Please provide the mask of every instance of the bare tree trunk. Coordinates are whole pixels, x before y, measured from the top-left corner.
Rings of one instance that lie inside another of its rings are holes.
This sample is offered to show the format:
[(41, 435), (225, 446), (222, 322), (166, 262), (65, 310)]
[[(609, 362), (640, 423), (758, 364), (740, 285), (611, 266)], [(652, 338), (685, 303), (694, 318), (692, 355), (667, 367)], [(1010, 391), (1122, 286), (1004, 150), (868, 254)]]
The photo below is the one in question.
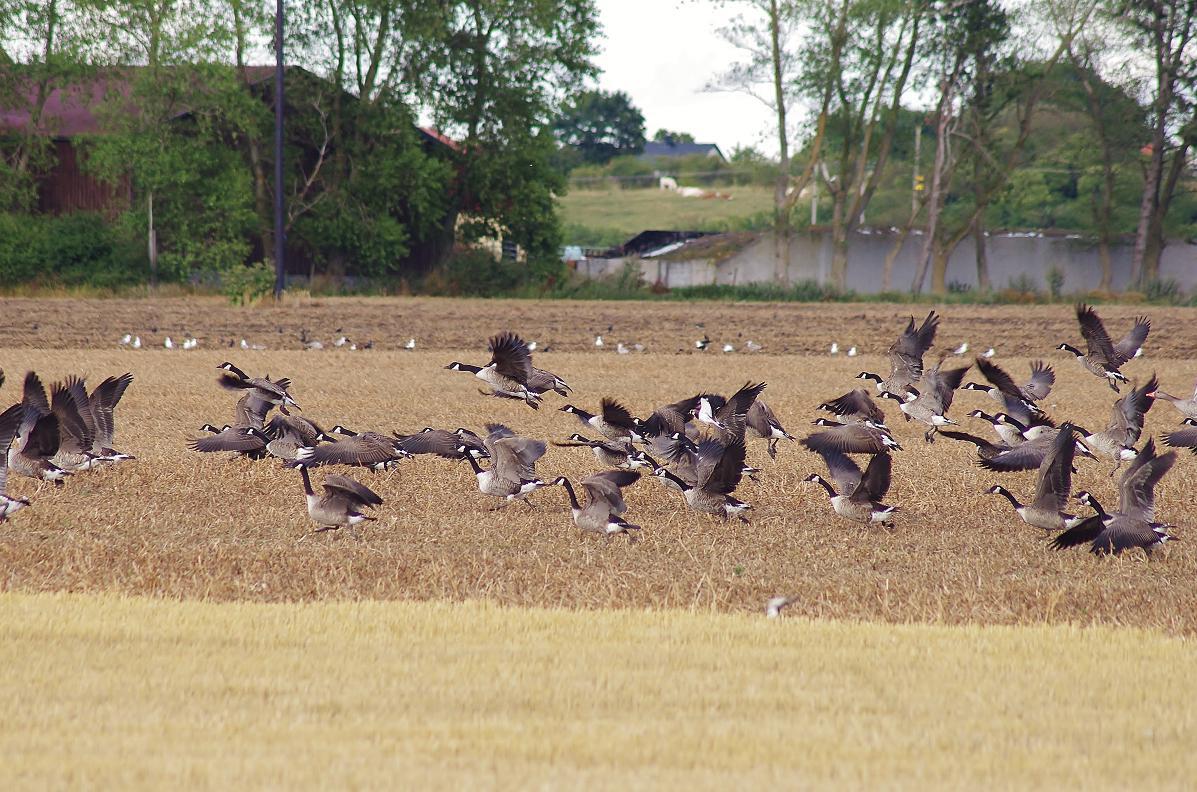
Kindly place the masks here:
[(834, 192), (832, 227), (832, 258), (830, 276), (832, 286), (841, 292), (846, 290), (847, 246), (847, 227), (844, 221), (844, 214), (846, 210), (847, 198), (841, 189)]
[(1163, 164), (1164, 132), (1164, 120), (1162, 116), (1157, 122), (1153, 135), (1151, 157), (1144, 175), (1144, 185), (1140, 204), (1139, 217), (1132, 259), (1131, 276), (1131, 283), (1139, 287), (1143, 286), (1147, 278), (1144, 270), (1145, 260), (1148, 250), (1151, 226), (1158, 207), (1160, 186)]
[(917, 294), (922, 291), (928, 268), (931, 264), (935, 249), (935, 241), (939, 231), (939, 219), (942, 206), (942, 191), (947, 159), (947, 142), (950, 118), (951, 87), (946, 87), (942, 96), (936, 121), (936, 132), (937, 136), (935, 156), (932, 168), (932, 180), (928, 206), (928, 218), (924, 246), (910, 291)]
[(951, 251), (946, 244), (935, 242), (932, 249), (932, 266), (931, 289), (932, 293), (938, 295), (946, 294), (946, 271)]
[(992, 289), (991, 285), (987, 257), (987, 239), (983, 223), (978, 219), (973, 225), (973, 231), (978, 290), (983, 293), (987, 293)]
[(783, 75), (780, 33), (780, 10), (778, 0), (769, 0), (771, 54), (779, 148), (779, 168), (775, 187), (774, 224), (774, 281), (783, 286), (789, 286), (790, 232), (790, 208), (786, 192), (790, 185), (790, 164), (786, 115), (785, 85)]

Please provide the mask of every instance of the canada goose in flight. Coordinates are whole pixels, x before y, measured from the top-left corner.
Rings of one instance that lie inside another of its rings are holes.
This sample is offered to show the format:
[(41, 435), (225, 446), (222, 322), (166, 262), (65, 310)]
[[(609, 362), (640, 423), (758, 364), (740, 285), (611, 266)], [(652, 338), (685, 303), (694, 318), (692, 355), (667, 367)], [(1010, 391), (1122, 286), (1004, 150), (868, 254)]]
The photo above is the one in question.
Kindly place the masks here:
[(744, 441), (741, 437), (728, 446), (714, 440), (706, 440), (699, 444), (697, 450), (697, 481), (692, 485), (662, 467), (654, 468), (654, 475), (668, 480), (681, 491), (688, 506), (694, 511), (715, 515), (725, 520), (733, 516), (748, 523), (744, 512), (751, 509), (750, 505), (733, 497), (732, 493), (742, 480), (745, 455)]
[(843, 424), (821, 418), (814, 420), (814, 426), (825, 427), (825, 431), (814, 433), (800, 441), (803, 446), (816, 453), (821, 454), (828, 452), (876, 454), (902, 449), (885, 427), (871, 422)]
[(873, 455), (863, 474), (857, 464), (843, 453), (829, 448), (819, 452), (827, 466), (831, 476), (841, 490), (838, 494), (830, 483), (817, 473), (809, 474), (803, 481), (817, 483), (825, 489), (835, 512), (846, 519), (867, 524), (878, 523), (888, 528), (893, 528), (892, 517), (898, 507), (886, 505), (881, 502), (890, 488), (892, 459), (889, 453), (878, 453)]
[[(699, 395), (697, 403), (692, 412), (692, 416), (700, 423), (714, 427), (718, 430), (717, 438), (726, 444), (738, 437), (742, 437), (747, 427), (747, 415), (766, 386), (764, 382), (757, 383), (747, 382), (736, 391), (731, 397), (726, 399), (720, 395), (705, 393)], [(741, 417), (743, 422), (732, 422), (735, 417)]]
[(262, 459), (267, 455), (266, 446), (270, 439), (261, 428), (250, 425), (225, 425), (220, 430), (209, 423), (200, 427), (201, 431), (209, 432), (210, 436), (197, 438), (189, 442), (188, 446), (191, 450), (202, 453), (231, 452), (242, 454), (252, 459)]
[(1154, 521), (1154, 488), (1176, 462), (1175, 450), (1163, 455), (1157, 455), (1154, 441), (1150, 439), (1137, 457), (1130, 463), (1120, 479), (1119, 492), (1119, 510), (1109, 515), (1087, 493), (1085, 502), (1096, 510), (1097, 514), (1064, 532), (1051, 544), (1056, 550), (1087, 543), (1094, 554), (1119, 554), (1125, 550), (1140, 546), (1149, 556), (1156, 547), (1176, 538), (1167, 531), (1172, 526)]
[(888, 377), (883, 379), (880, 375), (868, 372), (861, 372), (857, 378), (874, 381), (879, 393), (888, 392), (904, 399), (909, 388), (921, 380), (923, 372), (923, 356), (933, 344), (939, 321), (939, 317), (931, 310), (920, 326), (916, 327), (914, 317), (910, 317), (908, 325), (900, 336), (890, 347), (888, 352), (891, 366), (891, 371)]
[(1042, 415), (1042, 410), (1034, 403), (1049, 394), (1055, 378), (1052, 369), (1039, 360), (1032, 364), (1032, 378), (1026, 386), (1020, 386), (1015, 383), (1012, 377), (994, 363), (979, 356), (974, 361), (991, 386), (973, 382), (966, 383), (962, 389), (984, 392), (1001, 406), (1003, 411), (1022, 422), (1029, 424), (1037, 416)]
[(560, 411), (572, 414), (585, 425), (596, 430), (609, 439), (630, 442), (641, 439), (638, 425), (626, 407), (610, 397), (603, 397), (600, 401), (600, 414), (590, 413), (571, 404), (560, 407)]
[(492, 358), (484, 367), (472, 366), (455, 361), (449, 364), (446, 369), (471, 372), (488, 385), (493, 395), (501, 397), (521, 400), (534, 409), (538, 409), (541, 396), (530, 389), (529, 381), (532, 377), (531, 355), (526, 343), (516, 333), (504, 332), (491, 338), (487, 344)]
[(307, 467), (334, 464), (366, 467), (382, 471), (398, 460), (413, 457), (410, 453), (397, 447), (397, 438), (388, 437), (372, 431), (357, 433), (338, 425), (332, 428), (329, 432), (344, 435), (334, 441), (314, 446), (299, 448), (296, 453), (294, 467), (301, 463)]
[(487, 435), (483, 441), (493, 462), (488, 469), (483, 469), (475, 458), (467, 453), (467, 447), (463, 444), (458, 448), (475, 473), (480, 493), (504, 499), (503, 503), (495, 508), (500, 508), (517, 499), (526, 499), (528, 495), (546, 484), (535, 476), (535, 463), (548, 449), (544, 442), (518, 436), (509, 428), (501, 424), (487, 424)]
[(25, 408), (23, 404), (17, 403), (0, 414), (0, 525), (8, 519), (22, 509), (30, 505), (30, 501), (24, 498), (7, 495), (8, 462), (8, 450), (19, 430), (23, 421)]
[[(984, 460), (992, 459), (1015, 448), (1004, 443), (994, 443), (966, 432), (947, 429), (941, 429), (939, 434), (953, 440), (971, 443), (976, 447), (979, 459)], [(1037, 468), (1040, 460), (1025, 469)]]
[[(1045, 431), (1010, 448), (1004, 444), (995, 444), (991, 447), (982, 448), (978, 446), (978, 467), (997, 472), (1009, 472), (1039, 469), (1045, 459), (1051, 452), (1060, 429), (1043, 427)], [(1092, 459), (1097, 458), (1079, 437), (1074, 437), (1074, 444), (1077, 454)]]
[(648, 418), (638, 424), (639, 433), (646, 438), (665, 436), (676, 433), (685, 433), (701, 395), (696, 395), (658, 408)]
[(1197, 419), (1186, 417), (1181, 424), (1187, 428), (1176, 430), (1163, 436), (1164, 443), (1171, 447), (1181, 447), (1188, 448), (1192, 453), (1197, 454), (1197, 427)]
[(587, 447), (591, 448), (599, 464), (605, 467), (629, 468), (631, 464), (630, 457), (635, 451), (628, 441), (620, 440), (593, 440), (576, 433), (568, 437), (568, 442), (554, 442), (553, 445), (559, 447)]
[(990, 414), (979, 409), (975, 409), (966, 414), (970, 417), (981, 419), (989, 423), (1002, 442), (1012, 448), (1027, 441), (1023, 433), (1027, 426), (1013, 420), (1007, 420), (1008, 416), (1004, 413)]
[(224, 362), (217, 368), (226, 372), (218, 378), (218, 383), (224, 388), (231, 390), (249, 390), (259, 399), (279, 408), (284, 414), (288, 413), (287, 406), (301, 409), (289, 394), (290, 380), (286, 378), (271, 380), (268, 376), (261, 378), (256, 377), (252, 378), (230, 362)]
[(1118, 383), (1128, 381), (1118, 368), (1134, 357), (1148, 337), (1151, 325), (1150, 320), (1143, 316), (1137, 317), (1130, 331), (1116, 345), (1112, 342), (1101, 320), (1093, 308), (1081, 302), (1076, 307), (1076, 314), (1087, 350), (1084, 354), (1078, 349), (1066, 343), (1059, 344), (1056, 349), (1071, 352), (1085, 369), (1104, 379), (1115, 392), (1119, 392)]
[(1163, 391), (1158, 389), (1147, 393), (1148, 397), (1154, 400), (1162, 400), (1171, 403), (1181, 414), (1184, 418), (1193, 419), (1197, 419), (1197, 389), (1195, 389), (1192, 396), (1185, 398), (1174, 397)]
[(925, 374), (921, 383), (921, 390), (916, 394), (911, 390), (904, 399), (888, 391), (882, 392), (881, 397), (899, 402), (899, 408), (908, 419), (915, 419), (931, 427), (925, 434), (925, 440), (932, 443), (935, 434), (941, 426), (957, 424), (945, 416), (952, 403), (955, 392), (970, 366), (941, 371), (942, 360), (933, 369)]
[(1155, 402), (1147, 395), (1158, 387), (1158, 380), (1154, 375), (1145, 385), (1135, 388), (1115, 401), (1111, 413), (1111, 419), (1103, 431), (1096, 433), (1084, 433), (1083, 440), (1088, 447), (1095, 452), (1116, 462), (1115, 471), (1122, 462), (1135, 458), (1136, 452), (1134, 446), (1141, 436), (1146, 413)]
[(767, 450), (770, 458), (776, 458), (777, 450), (777, 445), (780, 439), (796, 440), (780, 423), (769, 406), (762, 400), (758, 398), (752, 404), (748, 411), (746, 419), (746, 429), (750, 437), (757, 437), (768, 441)]
[(569, 497), (573, 522), (581, 531), (600, 534), (609, 538), (620, 533), (626, 534), (632, 542), (633, 537), (630, 531), (639, 531), (641, 526), (629, 524), (622, 516), (626, 512), (627, 506), (622, 496), (621, 489), (634, 483), (640, 478), (640, 472), (621, 470), (610, 470), (589, 476), (578, 482), (586, 494), (586, 505), (580, 504), (570, 480), (563, 476), (556, 478), (551, 484), (564, 486)]
[(134, 378), (131, 373), (127, 372), (121, 375), (108, 377), (92, 390), (88, 398), (95, 426), (94, 439), (91, 451), (97, 456), (113, 462), (135, 459), (131, 455), (115, 450), (113, 446), (115, 432), (114, 411)]
[(856, 388), (836, 398), (824, 402), (818, 405), (817, 409), (828, 411), (838, 416), (844, 423), (862, 423), (868, 420), (877, 425), (885, 425), (885, 414), (865, 389)]
[(59, 431), (59, 448), (50, 461), (64, 470), (74, 471), (90, 469), (98, 458), (91, 451), (94, 441), (95, 422), (90, 409), (90, 404), (83, 381), (72, 376), (63, 383), (56, 383), (51, 388), (51, 411), (58, 417)]
[(272, 456), (287, 461), (295, 460), (300, 449), (315, 446), (327, 436), (321, 428), (312, 421), (302, 417), (280, 414), (271, 419), (265, 430), (249, 427), (245, 429), (245, 433), (256, 437), (264, 442), (265, 451)]
[(325, 475), (322, 484), (323, 494), (317, 495), (313, 490), (307, 466), (302, 462), (296, 465), (301, 473), (309, 516), (318, 525), (317, 532), (355, 526), (364, 521), (377, 519), (362, 513), (361, 508), (380, 506), (384, 500), (369, 488), (347, 476), (336, 474)]
[(460, 427), (452, 431), (427, 427), (420, 432), (408, 435), (396, 434), (396, 447), (412, 455), (432, 454), (449, 459), (461, 459), (462, 453), (458, 449), (464, 445), (468, 454), (478, 458), (488, 458), (489, 454), (481, 437), (467, 429)]
[[(665, 442), (658, 443), (662, 457), (666, 460), (665, 469), (690, 486), (696, 486), (701, 475), (700, 468), (704, 463), (699, 451), (699, 445), (681, 433), (675, 433)], [(755, 476), (760, 470), (744, 464), (741, 469), (741, 473), (755, 480)], [(642, 459), (649, 459), (646, 453)]]
[(1074, 426), (1066, 422), (1060, 428), (1048, 452), (1039, 467), (1034, 500), (1028, 504), (1020, 503), (1010, 492), (1000, 485), (994, 485), (985, 492), (1003, 496), (1008, 500), (1018, 515), (1026, 524), (1049, 531), (1062, 530), (1078, 523), (1079, 518), (1062, 512), (1071, 490), (1072, 463), (1076, 451)]
[(7, 450), (9, 469), (19, 475), (53, 482), (58, 486), (69, 473), (50, 460), (59, 452), (60, 437), (59, 416), (52, 411), (43, 386), (37, 375), (32, 371), (27, 373), (24, 383), (22, 399), (23, 415), (15, 440)]
[(538, 395), (552, 390), (562, 396), (567, 396), (573, 390), (563, 379), (552, 373), (532, 366), (527, 385), (529, 390)]

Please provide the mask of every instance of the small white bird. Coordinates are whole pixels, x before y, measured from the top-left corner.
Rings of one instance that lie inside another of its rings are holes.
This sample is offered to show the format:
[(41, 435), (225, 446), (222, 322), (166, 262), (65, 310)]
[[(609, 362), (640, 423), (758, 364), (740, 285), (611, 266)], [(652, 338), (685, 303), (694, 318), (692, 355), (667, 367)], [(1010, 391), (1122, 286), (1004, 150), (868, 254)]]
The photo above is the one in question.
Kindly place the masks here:
[(783, 609), (795, 601), (797, 597), (790, 597), (779, 596), (771, 598), (767, 601), (765, 610), (767, 618), (778, 618), (782, 609)]
[(858, 352), (856, 346), (851, 346), (847, 352), (847, 356), (852, 357), (857, 356)]
[(645, 347), (644, 345), (639, 343), (635, 343), (632, 348), (635, 352), (639, 353), (644, 351)]
[(722, 352), (726, 353), (730, 353), (736, 351), (733, 345), (729, 343), (725, 343), (722, 348)]
[(167, 335), (163, 343), (164, 348), (169, 349), (174, 349), (174, 344), (171, 338)]
[(990, 359), (994, 357), (996, 353), (994, 348), (991, 347), (983, 353), (982, 352), (982, 357), (986, 359)]
[(537, 341), (530, 341), (527, 345), (529, 351), (535, 351), (537, 347)]
[(139, 349), (143, 346), (139, 336), (135, 336), (131, 345), (133, 349)]
[(630, 353), (630, 349), (626, 345), (621, 342), (618, 342), (616, 352), (621, 355), (625, 355)]
[(346, 336), (342, 335), (334, 343), (334, 345), (339, 348), (344, 346), (348, 344), (349, 340)]
[(967, 353), (969, 349), (969, 344), (966, 342), (962, 342), (954, 351), (953, 349), (953, 354), (958, 356), (963, 355)]
[(121, 339), (119, 343), (120, 346), (125, 346), (130, 344), (132, 340), (132, 334), (125, 334)]
[(240, 341), (240, 348), (244, 350), (250, 349), (250, 345), (244, 337)]
[(349, 347), (349, 352), (356, 351), (358, 348), (356, 344), (357, 343), (351, 343)]
[(695, 341), (695, 348), (701, 351), (705, 351), (705, 349), (710, 345), (710, 340), (708, 336), (704, 334), (703, 338), (699, 339)]
[(838, 343), (834, 342), (830, 345), (829, 352), (830, 355), (837, 355), (839, 352), (839, 348)]
[(749, 352), (755, 352), (760, 351), (763, 347), (762, 345), (752, 340), (748, 340), (745, 345)]
[(190, 350), (194, 349), (198, 347), (198, 339), (193, 337), (189, 337), (184, 340), (183, 345), (183, 350)]
[(597, 335), (594, 342), (594, 346), (598, 348), (602, 348), (605, 344), (601, 335)]
[(409, 350), (414, 350), (416, 347), (416, 341), (413, 336), (407, 342), (404, 346), (404, 349)]
[(313, 340), (305, 343), (305, 349), (314, 350), (321, 350), (325, 347), (322, 342), (318, 340)]

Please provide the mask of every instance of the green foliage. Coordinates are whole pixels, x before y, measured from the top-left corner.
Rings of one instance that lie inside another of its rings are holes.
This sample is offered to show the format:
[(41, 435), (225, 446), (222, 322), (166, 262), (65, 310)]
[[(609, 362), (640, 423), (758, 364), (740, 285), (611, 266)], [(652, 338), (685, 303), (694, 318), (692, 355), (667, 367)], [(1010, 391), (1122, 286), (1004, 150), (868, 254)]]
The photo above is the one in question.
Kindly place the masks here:
[(576, 149), (584, 162), (602, 164), (619, 155), (640, 153), (644, 144), (644, 118), (626, 93), (592, 90), (580, 93), (567, 103), (554, 125), (554, 131), (563, 145)]
[(138, 240), (122, 236), (118, 230), (97, 215), (79, 213), (60, 217), (42, 217), (0, 213), (0, 283), (11, 285), (30, 283), (48, 287), (82, 287), (109, 290), (144, 282), (149, 272), (144, 250)]
[(687, 143), (695, 143), (696, 141), (693, 135), (689, 133), (671, 131), (664, 128), (659, 128), (653, 135), (652, 140), (656, 142), (663, 142), (672, 145)]
[(267, 261), (250, 264), (233, 264), (221, 273), (221, 290), (234, 304), (247, 305), (253, 303), (272, 293), (275, 282), (276, 273), (272, 263)]

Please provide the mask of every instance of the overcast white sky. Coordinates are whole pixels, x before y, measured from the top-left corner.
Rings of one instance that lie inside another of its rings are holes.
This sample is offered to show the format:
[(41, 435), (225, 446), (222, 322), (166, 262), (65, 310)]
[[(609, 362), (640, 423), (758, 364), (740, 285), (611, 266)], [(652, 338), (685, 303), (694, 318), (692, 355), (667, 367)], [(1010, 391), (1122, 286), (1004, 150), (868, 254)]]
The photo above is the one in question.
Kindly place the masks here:
[(693, 134), (698, 142), (716, 142), (727, 156), (736, 145), (754, 145), (766, 153), (775, 153), (777, 147), (769, 128), (770, 112), (759, 100), (743, 94), (703, 92), (703, 86), (738, 58), (736, 49), (721, 39), (717, 31), (727, 20), (731, 12), (697, 0), (596, 0), (605, 34), (597, 64), (602, 72), (598, 86), (607, 91), (626, 91), (645, 117), (648, 138), (660, 127)]

